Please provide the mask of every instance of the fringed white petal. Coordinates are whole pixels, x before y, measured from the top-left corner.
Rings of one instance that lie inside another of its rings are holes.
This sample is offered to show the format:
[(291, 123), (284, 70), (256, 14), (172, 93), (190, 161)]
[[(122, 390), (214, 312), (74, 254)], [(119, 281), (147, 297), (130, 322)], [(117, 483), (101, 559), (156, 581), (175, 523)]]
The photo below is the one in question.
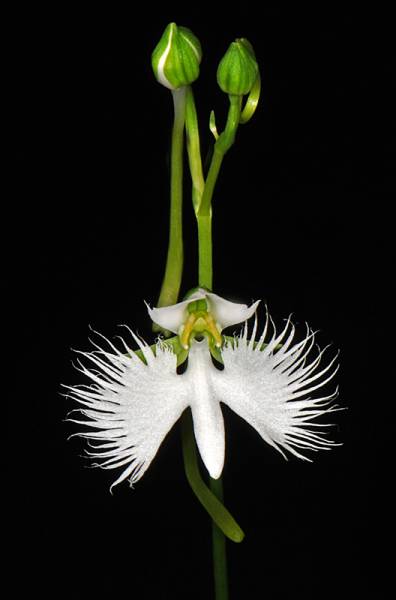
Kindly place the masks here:
[(176, 374), (176, 356), (165, 346), (158, 341), (154, 354), (150, 347), (131, 332), (134, 340), (141, 349), (147, 363), (146, 365), (123, 341), (127, 354), (120, 352), (106, 339), (111, 351), (105, 351), (95, 344), (98, 349), (93, 352), (79, 352), (82, 356), (93, 364), (96, 369), (90, 369), (80, 363), (80, 371), (91, 379), (91, 385), (68, 387), (70, 396), (86, 408), (76, 409), (86, 418), (79, 420), (70, 417), (69, 420), (93, 429), (76, 435), (102, 443), (90, 446), (94, 451), (87, 452), (88, 456), (102, 460), (97, 466), (107, 469), (125, 467), (111, 487), (129, 477), (131, 485), (140, 479), (149, 466), (163, 440), (189, 403), (189, 388), (183, 384), (183, 378)]
[(331, 380), (337, 371), (335, 364), (336, 357), (326, 366), (322, 366), (323, 351), (318, 353), (314, 358), (310, 358), (311, 352), (314, 342), (314, 333), (309, 331), (304, 339), (293, 346), (294, 328), (289, 319), (281, 333), (277, 336), (274, 326), (272, 338), (266, 340), (270, 319), (267, 315), (266, 327), (257, 344), (247, 338), (247, 329), (232, 342), (226, 344), (222, 351), (224, 370), (212, 373), (212, 384), (216, 396), (253, 427), (266, 442), (278, 450), (285, 458), (284, 449), (304, 460), (312, 460), (297, 450), (311, 450), (328, 449), (336, 444), (326, 438), (322, 430), (329, 426), (311, 422), (322, 415), (340, 409), (329, 405), (338, 393), (314, 399), (310, 394)]

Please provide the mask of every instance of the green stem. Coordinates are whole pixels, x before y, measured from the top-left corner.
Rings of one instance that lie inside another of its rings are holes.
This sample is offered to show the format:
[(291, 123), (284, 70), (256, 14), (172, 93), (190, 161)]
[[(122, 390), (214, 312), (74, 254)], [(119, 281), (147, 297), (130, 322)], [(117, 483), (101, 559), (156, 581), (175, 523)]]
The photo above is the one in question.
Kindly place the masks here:
[(213, 259), (212, 252), (213, 254), (212, 235), (212, 216), (211, 209), (209, 215), (197, 215), (198, 237), (199, 256), (198, 263), (198, 276), (199, 286), (211, 290), (213, 285)]
[[(214, 574), (215, 596), (216, 600), (228, 600), (228, 580), (226, 554), (226, 542), (224, 534), (219, 528), (216, 523), (212, 519), (212, 546), (213, 560)], [(210, 488), (218, 500), (223, 504), (223, 486), (221, 477), (217, 480), (210, 478)]]
[(195, 212), (198, 210), (204, 189), (205, 184), (202, 167), (202, 162), (200, 148), (200, 141), (197, 114), (194, 99), (192, 87), (188, 85), (186, 93), (186, 126), (187, 148), (191, 175), (193, 187), (192, 188), (192, 199)]
[(224, 156), (234, 142), (237, 129), (240, 122), (241, 108), (241, 96), (229, 95), (230, 105), (225, 129), (220, 135), (216, 141), (214, 148), (214, 152), (206, 181), (201, 203), (198, 212), (198, 216), (206, 216), (210, 214), (211, 210), (211, 203), (214, 190)]
[(199, 285), (211, 290), (213, 285), (213, 255), (212, 232), (212, 210), (211, 206), (213, 194), (224, 156), (234, 142), (237, 129), (239, 124), (241, 111), (241, 98), (238, 96), (229, 96), (230, 104), (225, 131), (220, 134), (215, 144), (213, 156), (200, 203), (196, 213), (198, 232), (199, 258), (199, 264), (198, 268), (199, 274)]
[(183, 187), (183, 159), (184, 131), (186, 100), (186, 88), (182, 87), (172, 92), (174, 105), (174, 121), (172, 133), (171, 162), (170, 201), (170, 218), (168, 251), (164, 277), (157, 305), (159, 307), (172, 305), (176, 303), (178, 299), (181, 284), (183, 265), (182, 207)]
[(212, 286), (212, 230), (211, 211), (205, 215), (199, 215), (199, 210), (206, 185), (203, 175), (198, 123), (196, 110), (192, 88), (190, 86), (187, 88), (186, 107), (186, 122), (187, 146), (191, 176), (193, 185), (192, 196), (194, 210), (197, 218), (198, 232), (199, 258), (198, 274), (199, 285), (211, 290)]

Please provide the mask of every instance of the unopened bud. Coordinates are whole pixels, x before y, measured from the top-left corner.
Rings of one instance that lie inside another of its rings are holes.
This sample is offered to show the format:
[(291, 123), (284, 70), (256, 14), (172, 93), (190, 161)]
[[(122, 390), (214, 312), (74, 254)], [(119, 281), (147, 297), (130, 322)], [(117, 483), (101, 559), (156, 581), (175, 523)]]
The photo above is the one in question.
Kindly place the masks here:
[(199, 77), (199, 67), (202, 56), (202, 52), (200, 43), (196, 36), (188, 29), (184, 27), (179, 27), (174, 23), (170, 23), (166, 28), (158, 44), (152, 54), (152, 66), (155, 76), (159, 83), (172, 90), (192, 83)]
[(220, 87), (225, 93), (235, 95), (244, 95), (249, 93), (252, 88), (258, 74), (258, 67), (253, 49), (248, 40), (241, 38), (232, 43), (229, 47), (226, 53), (220, 62), (217, 72), (217, 80)]

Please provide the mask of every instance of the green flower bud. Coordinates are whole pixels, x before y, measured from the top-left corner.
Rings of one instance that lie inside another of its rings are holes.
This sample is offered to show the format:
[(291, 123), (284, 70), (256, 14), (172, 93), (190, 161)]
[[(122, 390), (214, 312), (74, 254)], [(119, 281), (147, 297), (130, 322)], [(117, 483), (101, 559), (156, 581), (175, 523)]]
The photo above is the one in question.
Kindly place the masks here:
[(225, 93), (235, 95), (244, 95), (249, 93), (256, 79), (258, 72), (258, 67), (252, 45), (246, 39), (242, 38), (232, 42), (226, 53), (220, 62), (217, 72), (217, 80), (220, 87)]
[(152, 54), (152, 66), (156, 79), (164, 86), (172, 90), (190, 84), (198, 78), (199, 74), (199, 66), (202, 56), (202, 52), (200, 42), (190, 30), (184, 27), (179, 27), (174, 23), (170, 23), (166, 28), (158, 44)]

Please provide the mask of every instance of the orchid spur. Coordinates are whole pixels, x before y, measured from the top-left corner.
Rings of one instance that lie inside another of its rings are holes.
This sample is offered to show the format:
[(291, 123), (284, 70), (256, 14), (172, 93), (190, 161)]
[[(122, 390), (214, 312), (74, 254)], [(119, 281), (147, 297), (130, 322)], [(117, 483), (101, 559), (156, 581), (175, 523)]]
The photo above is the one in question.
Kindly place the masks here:
[[(302, 451), (328, 449), (336, 444), (312, 429), (327, 426), (311, 421), (338, 408), (330, 403), (337, 393), (316, 398), (309, 396), (330, 381), (337, 371), (336, 356), (325, 366), (321, 366), (324, 350), (309, 358), (315, 342), (315, 334), (309, 329), (305, 338), (294, 344), (295, 328), (289, 318), (278, 335), (268, 312), (264, 328), (256, 342), (257, 318), (249, 340), (246, 323), (241, 335), (226, 337), (221, 333), (224, 328), (247, 320), (255, 314), (259, 301), (249, 306), (231, 302), (200, 288), (183, 301), (169, 307), (148, 309), (151, 318), (158, 324), (178, 334), (181, 347), (188, 348), (188, 366), (183, 374), (176, 374), (177, 357), (170, 343), (160, 339), (151, 347), (128, 329), (133, 340), (141, 350), (141, 358), (122, 339), (125, 352), (121, 352), (106, 339), (110, 351), (96, 346), (96, 351), (80, 353), (100, 370), (92, 370), (80, 364), (79, 369), (93, 381), (91, 385), (69, 387), (71, 396), (86, 408), (78, 409), (87, 420), (69, 419), (96, 430), (75, 434), (100, 444), (87, 454), (103, 460), (98, 466), (107, 469), (124, 468), (111, 487), (129, 478), (131, 486), (140, 479), (149, 467), (166, 435), (187, 407), (191, 409), (196, 442), (204, 465), (213, 479), (219, 478), (223, 470), (225, 451), (224, 423), (220, 403), (224, 403), (254, 428), (265, 441), (276, 449), (286, 458), (285, 450), (304, 460), (312, 460)], [(217, 346), (224, 369), (217, 368), (212, 359)]]

